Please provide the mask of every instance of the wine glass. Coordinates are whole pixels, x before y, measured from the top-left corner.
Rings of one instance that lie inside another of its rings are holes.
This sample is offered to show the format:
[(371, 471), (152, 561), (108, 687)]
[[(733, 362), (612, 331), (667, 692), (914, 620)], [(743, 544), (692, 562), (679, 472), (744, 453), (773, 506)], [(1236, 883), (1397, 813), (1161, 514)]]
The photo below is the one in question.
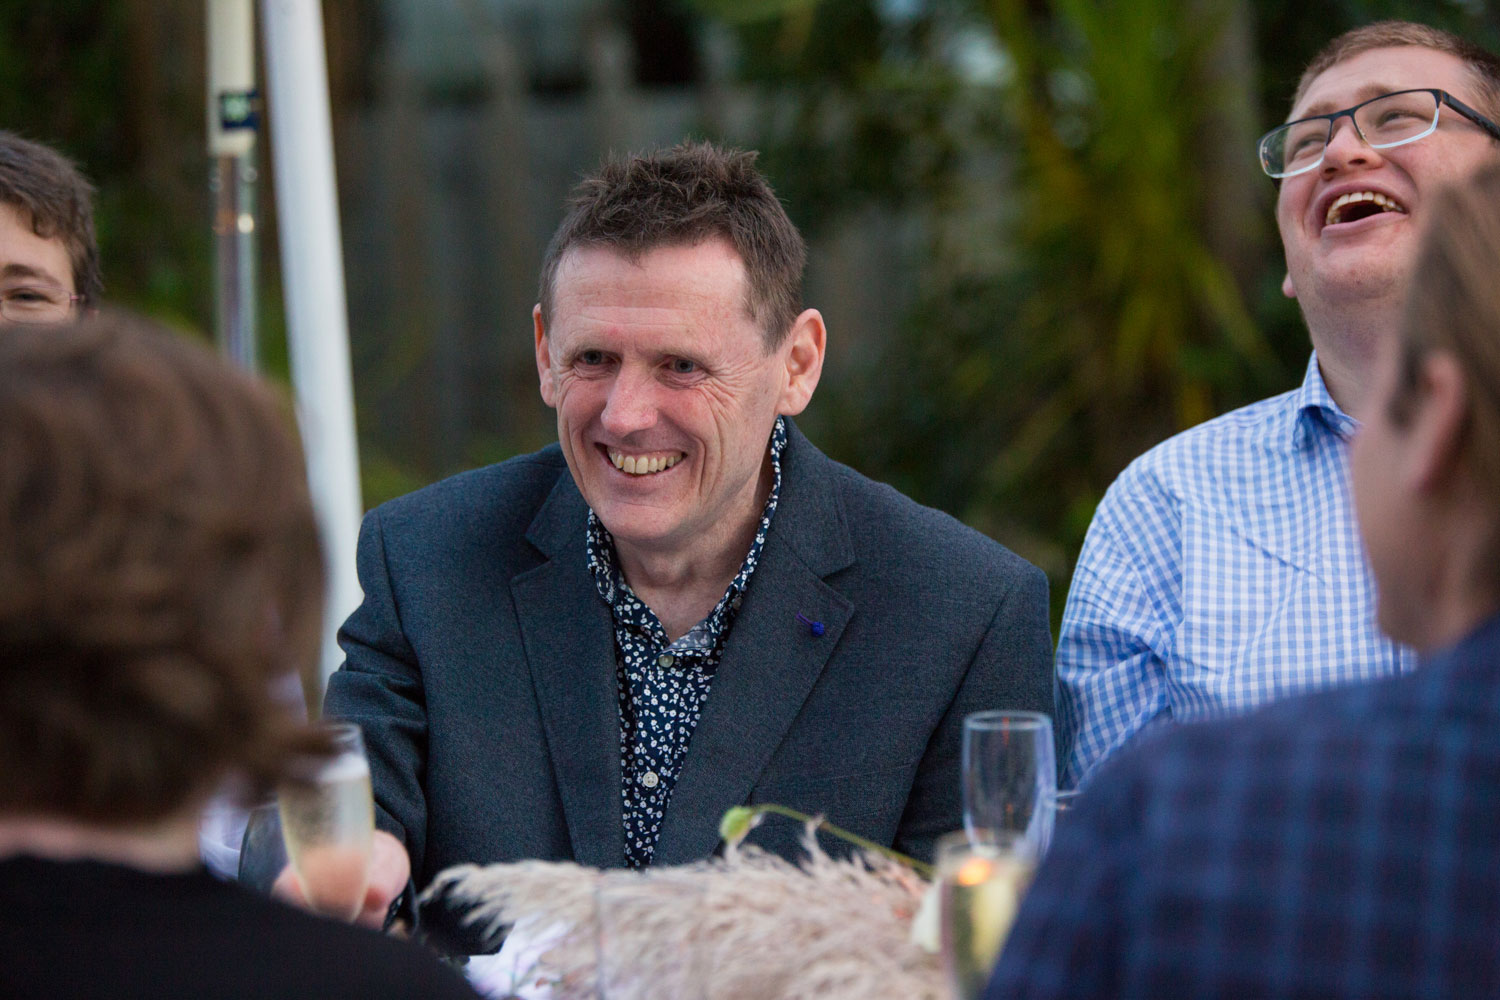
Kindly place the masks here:
[(955, 1000), (977, 1000), (983, 992), (1035, 869), (1036, 857), (1031, 842), (1020, 831), (990, 830), (977, 842), (966, 830), (946, 835), (938, 840), (935, 857), (938, 882), (942, 958)]
[(278, 792), (279, 815), (285, 846), (296, 880), (308, 905), (316, 911), (350, 922), (361, 910), (368, 884), (374, 825), (374, 810), (369, 767), (359, 727), (343, 722), (327, 726), (337, 750), (336, 755), (311, 767), (294, 782), (286, 783)]
[(1050, 842), (1056, 793), (1056, 766), (1051, 720), (1047, 715), (1030, 712), (988, 711), (969, 714), (964, 720), (962, 750), (962, 785), (965, 828), (974, 844), (994, 843), (1001, 833), (1021, 834), (1025, 839), (1032, 856), (1041, 857)]

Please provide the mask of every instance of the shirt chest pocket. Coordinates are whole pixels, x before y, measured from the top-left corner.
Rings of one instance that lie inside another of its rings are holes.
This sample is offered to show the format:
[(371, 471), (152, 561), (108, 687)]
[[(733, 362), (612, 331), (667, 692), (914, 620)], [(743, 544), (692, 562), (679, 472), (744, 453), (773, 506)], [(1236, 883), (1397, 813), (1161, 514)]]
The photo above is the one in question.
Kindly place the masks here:
[(1176, 640), (1177, 657), (1187, 669), (1214, 674), (1251, 667), (1264, 656), (1281, 656), (1279, 636), (1289, 629), (1317, 626), (1298, 609), (1310, 609), (1320, 588), (1318, 576), (1307, 567), (1306, 546), (1277, 532), (1253, 532), (1218, 516), (1186, 517), (1183, 536), (1182, 622)]

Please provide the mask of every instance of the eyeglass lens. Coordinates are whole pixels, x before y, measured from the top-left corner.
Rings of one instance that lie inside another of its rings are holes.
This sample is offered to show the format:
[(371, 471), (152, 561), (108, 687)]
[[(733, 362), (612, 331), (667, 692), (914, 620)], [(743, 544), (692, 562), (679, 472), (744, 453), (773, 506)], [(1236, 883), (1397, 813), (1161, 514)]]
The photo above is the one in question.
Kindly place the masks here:
[[(1438, 97), (1430, 91), (1410, 91), (1385, 95), (1351, 109), (1359, 133), (1368, 145), (1378, 148), (1394, 146), (1420, 138), (1435, 128), (1439, 107)], [(1262, 145), (1262, 155), (1266, 170), (1274, 176), (1299, 172), (1317, 165), (1321, 160), (1338, 119), (1322, 117), (1288, 124), (1268, 135)]]
[(5, 320), (16, 323), (43, 323), (60, 321), (68, 317), (73, 299), (64, 289), (45, 286), (17, 286), (0, 289), (0, 314)]

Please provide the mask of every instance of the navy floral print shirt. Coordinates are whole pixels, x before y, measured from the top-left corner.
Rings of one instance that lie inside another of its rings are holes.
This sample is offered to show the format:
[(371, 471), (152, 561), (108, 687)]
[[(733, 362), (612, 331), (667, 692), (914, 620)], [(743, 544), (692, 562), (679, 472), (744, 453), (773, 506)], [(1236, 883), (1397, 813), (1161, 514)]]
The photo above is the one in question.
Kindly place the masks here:
[(612, 536), (593, 513), (589, 511), (587, 549), (589, 568), (601, 598), (610, 606), (613, 615), (620, 719), (622, 790), (626, 866), (639, 869), (651, 864), (665, 811), (710, 688), (725, 643), (758, 560), (778, 502), (781, 480), (780, 458), (788, 437), (783, 418), (778, 417), (769, 444), (773, 473), (772, 486), (753, 541), (742, 566), (710, 614), (673, 643), (655, 613), (636, 596), (618, 568)]

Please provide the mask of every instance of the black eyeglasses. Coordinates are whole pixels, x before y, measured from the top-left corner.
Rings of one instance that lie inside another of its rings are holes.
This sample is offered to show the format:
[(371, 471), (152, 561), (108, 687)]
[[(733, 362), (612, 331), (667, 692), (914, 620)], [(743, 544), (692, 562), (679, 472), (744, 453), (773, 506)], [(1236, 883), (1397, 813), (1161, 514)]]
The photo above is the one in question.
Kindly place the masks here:
[(1379, 96), (1343, 110), (1302, 119), (1282, 125), (1265, 134), (1258, 142), (1259, 161), (1268, 176), (1278, 179), (1297, 175), (1316, 168), (1322, 163), (1337, 120), (1345, 116), (1350, 118), (1359, 137), (1372, 148), (1383, 149), (1414, 142), (1431, 134), (1437, 128), (1441, 107), (1445, 104), (1480, 127), (1493, 139), (1500, 141), (1500, 126), (1441, 89), (1426, 88), (1401, 91)]

